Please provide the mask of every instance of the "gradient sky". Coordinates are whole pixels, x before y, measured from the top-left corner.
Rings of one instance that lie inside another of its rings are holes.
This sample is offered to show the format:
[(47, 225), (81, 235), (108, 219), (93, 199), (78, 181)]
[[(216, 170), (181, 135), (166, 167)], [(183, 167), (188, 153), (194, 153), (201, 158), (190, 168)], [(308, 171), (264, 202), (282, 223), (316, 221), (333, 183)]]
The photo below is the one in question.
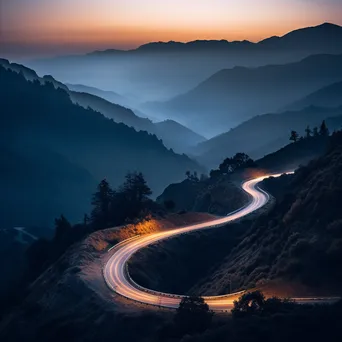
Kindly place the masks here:
[(342, 25), (342, 0), (147, 0), (0, 0), (0, 54), (4, 56), (38, 56), (71, 53), (80, 53), (97, 49), (116, 48), (129, 49), (150, 41), (186, 41), (198, 39), (216, 39), (239, 40), (245, 39), (256, 41), (272, 35), (282, 35), (294, 29), (329, 22)]

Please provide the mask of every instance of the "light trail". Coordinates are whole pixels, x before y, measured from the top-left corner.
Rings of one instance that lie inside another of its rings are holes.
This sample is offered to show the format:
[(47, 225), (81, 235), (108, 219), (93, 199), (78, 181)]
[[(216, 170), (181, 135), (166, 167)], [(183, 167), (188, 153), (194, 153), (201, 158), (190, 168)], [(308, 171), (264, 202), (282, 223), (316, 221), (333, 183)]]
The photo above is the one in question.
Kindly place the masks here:
[[(103, 275), (108, 286), (117, 293), (125, 297), (141, 303), (171, 308), (177, 308), (183, 296), (179, 295), (163, 293), (144, 288), (134, 282), (128, 274), (127, 265), (128, 261), (134, 253), (143, 248), (159, 241), (179, 235), (199, 230), (219, 227), (243, 217), (254, 212), (264, 206), (269, 200), (269, 195), (264, 191), (256, 186), (267, 177), (278, 177), (282, 174), (276, 174), (259, 177), (245, 182), (242, 185), (243, 190), (250, 195), (251, 199), (250, 203), (246, 206), (230, 214), (225, 217), (202, 223), (190, 225), (180, 228), (141, 236), (121, 242), (112, 249), (113, 254), (106, 264), (103, 270)], [(215, 311), (219, 311), (226, 310), (232, 307), (234, 301), (241, 292), (221, 296), (215, 296), (203, 297), (210, 308)]]

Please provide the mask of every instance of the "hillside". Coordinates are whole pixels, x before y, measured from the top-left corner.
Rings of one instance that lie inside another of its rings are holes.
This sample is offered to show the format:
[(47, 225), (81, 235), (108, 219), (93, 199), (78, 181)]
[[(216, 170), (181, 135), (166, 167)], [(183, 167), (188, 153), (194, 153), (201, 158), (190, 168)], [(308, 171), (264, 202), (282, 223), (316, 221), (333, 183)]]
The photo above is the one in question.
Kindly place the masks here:
[(236, 67), (219, 71), (190, 91), (165, 102), (146, 104), (146, 108), (153, 112), (161, 112), (207, 136), (221, 133), (258, 114), (276, 111), (290, 103), (334, 82), (340, 81), (342, 77), (342, 55), (314, 55), (297, 62), (289, 64), (268, 65), (256, 68)]
[(337, 82), (322, 88), (298, 101), (293, 103), (285, 107), (289, 110), (300, 109), (310, 106), (329, 107), (337, 107), (342, 105), (342, 82)]
[(219, 135), (198, 145), (193, 153), (197, 156), (198, 160), (205, 165), (212, 167), (216, 166), (226, 157), (242, 151), (248, 154), (254, 159), (258, 159), (283, 147), (288, 144), (291, 130), (295, 130), (301, 135), (305, 135), (305, 130), (308, 125), (313, 129), (315, 126), (319, 126), (324, 119), (327, 119), (327, 124), (331, 131), (341, 128), (339, 123), (329, 119), (342, 116), (342, 107), (334, 108), (323, 108), (310, 106), (301, 110), (288, 111), (280, 113), (267, 114), (256, 116), (232, 129), (226, 133)]
[(290, 143), (275, 152), (271, 153), (256, 161), (257, 167), (270, 172), (280, 172), (296, 170), (300, 166), (306, 165), (312, 160), (322, 156), (326, 151), (330, 141), (328, 136), (317, 136), (308, 138), (298, 141), (295, 143)]
[(167, 187), (165, 189), (161, 195), (157, 197), (157, 202), (163, 205), (166, 201), (171, 201), (175, 204), (174, 211), (182, 210), (200, 212), (206, 212), (218, 215), (225, 215), (243, 206), (248, 199), (242, 190), (228, 177), (221, 176), (221, 178), (197, 180), (187, 179), (179, 183), (171, 184)]
[[(259, 222), (269, 222), (273, 225), (272, 214), (277, 206), (285, 197), (284, 193), (292, 191), (292, 176), (283, 176), (280, 181), (272, 178), (261, 186), (274, 196), (266, 212), (271, 211), (269, 215), (261, 210), (255, 216), (251, 216), (223, 227), (212, 230), (195, 232), (187, 236), (182, 236), (150, 246), (139, 251), (130, 261), (130, 273), (135, 281), (143, 286), (164, 292), (195, 294), (204, 294), (217, 295), (231, 292), (228, 283), (229, 274), (222, 270), (227, 261), (233, 253), (237, 253), (241, 250), (241, 261), (248, 263), (249, 255), (244, 249), (246, 242), (253, 239), (254, 229), (258, 229)], [(275, 173), (297, 169), (299, 165), (308, 164), (310, 160), (323, 156), (329, 148), (332, 138), (324, 136), (305, 139), (289, 145), (280, 150), (257, 161), (256, 169), (249, 169), (245, 175), (238, 172), (229, 176), (223, 176), (200, 182), (183, 181), (182, 183), (170, 185), (157, 200), (173, 200), (177, 209), (194, 207), (194, 201), (198, 202), (204, 197), (208, 197), (212, 188), (211, 195), (220, 193), (230, 203), (229, 212), (244, 205), (246, 200), (234, 185), (233, 180), (239, 180), (243, 177), (247, 178), (252, 174)], [(234, 279), (232, 286), (234, 292), (241, 288), (240, 281), (250, 281), (250, 273), (256, 274), (253, 267), (246, 275), (241, 265), (241, 271), (232, 264), (231, 266), (235, 273), (240, 274), (240, 278)], [(293, 295), (303, 295), (308, 291), (315, 291), (304, 285), (298, 288), (302, 292)], [(277, 241), (280, 245), (283, 234), (276, 235), (272, 230), (272, 241)], [(219, 288), (217, 284), (221, 284), (221, 279), (226, 279), (225, 288)], [(268, 245), (260, 240), (258, 243), (266, 248)], [(250, 288), (256, 285), (251, 283), (245, 286)], [(251, 251), (256, 250), (256, 244), (251, 247)], [(270, 241), (265, 232), (263, 238)], [(279, 289), (271, 288), (270, 293)], [(216, 213), (223, 215), (229, 211)], [(293, 194), (299, 189), (294, 187)], [(220, 202), (217, 197), (216, 204)], [(215, 190), (215, 179), (217, 183)], [(297, 172), (302, 172), (303, 168)], [(212, 198), (212, 203), (216, 201)]]
[[(231, 42), (224, 40), (212, 41), (200, 40), (187, 43), (175, 42), (157, 42), (144, 45), (139, 48), (128, 51), (124, 51), (111, 49), (102, 51), (96, 51), (82, 56), (65, 56), (41, 60), (29, 61), (29, 66), (36, 70), (40, 74), (51, 74), (56, 78), (64, 82), (74, 84), (88, 84), (101, 89), (113, 90), (128, 98), (134, 98), (137, 102), (156, 101), (164, 101), (192, 89), (201, 82), (220, 70), (237, 66), (256, 67), (269, 64), (282, 64), (294, 62), (313, 54), (327, 53), (332, 54), (342, 53), (342, 27), (331, 24), (326, 24), (294, 31), (282, 37), (276, 37), (257, 43), (253, 43), (245, 41)], [(168, 119), (162, 112), (156, 111), (154, 115), (162, 119)], [(191, 128), (196, 129), (187, 124)]]
[[(51, 208), (59, 214), (68, 207), (68, 212), (72, 212), (79, 207), (82, 214), (88, 211), (84, 204), (88, 202), (94, 184), (105, 178), (114, 186), (119, 185), (128, 171), (138, 170), (144, 173), (149, 184), (157, 194), (168, 184), (181, 179), (187, 170), (201, 170), (197, 164), (184, 155), (179, 155), (167, 149), (156, 137), (145, 132), (137, 132), (133, 129), (108, 119), (99, 113), (73, 104), (67, 92), (47, 82), (43, 85), (38, 81), (29, 82), (20, 74), (0, 67), (1, 105), (1, 145), (4, 150), (19, 150), (28, 161), (24, 164), (21, 157), (16, 160), (12, 169), (8, 171), (3, 181), (10, 185), (15, 182), (15, 174), (26, 171), (17, 165), (29, 165), (33, 179), (22, 176), (18, 177), (29, 186), (39, 189), (46, 195), (38, 200), (44, 202), (44, 206)], [(20, 225), (28, 224), (24, 217), (19, 217), (11, 206), (2, 217), (12, 221), (20, 221)], [(64, 191), (59, 177), (65, 177), (66, 181), (72, 180), (72, 184), (80, 184), (78, 190), (71, 186), (68, 191)], [(39, 204), (31, 192), (27, 192), (24, 198), (30, 197), (29, 205), (40, 211)], [(17, 207), (21, 200), (20, 195), (17, 199), (13, 192), (14, 203)], [(63, 200), (52, 195), (60, 192)], [(50, 185), (58, 188), (49, 191)], [(31, 217), (35, 213), (28, 210)], [(43, 187), (46, 181), (48, 187)], [(25, 205), (21, 210), (27, 210)], [(60, 159), (65, 162), (59, 164)], [(63, 172), (56, 172), (61, 168)], [(63, 202), (63, 206), (57, 205)], [(53, 215), (50, 219), (52, 224)]]
[(128, 126), (134, 128), (138, 131), (143, 130), (151, 132), (153, 129), (153, 123), (149, 120), (135, 115), (133, 111), (120, 105), (110, 102), (98, 96), (83, 92), (70, 91), (70, 98), (76, 103), (80, 105), (85, 108), (89, 107), (99, 112), (118, 123), (123, 123)]
[(165, 121), (154, 123), (154, 130), (156, 135), (162, 139), (165, 146), (169, 146), (178, 151), (186, 151), (190, 150), (195, 146), (200, 143), (201, 143), (207, 140), (202, 136), (173, 120), (165, 120)]
[(71, 84), (67, 83), (66, 86), (72, 91), (78, 92), (81, 93), (86, 93), (94, 95), (98, 97), (100, 97), (112, 103), (114, 103), (125, 107), (129, 107), (131, 104), (129, 100), (119, 94), (116, 93), (112, 91), (104, 90), (93, 87), (80, 84)]
[(85, 108), (89, 107), (104, 114), (107, 117), (118, 123), (123, 123), (128, 126), (133, 128), (138, 131), (146, 131), (149, 133), (154, 134), (163, 141), (163, 143), (166, 147), (170, 148), (179, 153), (183, 153), (188, 151), (199, 143), (205, 141), (206, 139), (193, 131), (173, 120), (166, 120), (162, 122), (154, 123), (151, 120), (137, 116), (132, 110), (107, 101), (100, 97), (86, 93), (82, 93), (71, 91), (69, 93), (72, 100)]
[(216, 270), (213, 275), (195, 289), (204, 294), (224, 293), (228, 287), (228, 274), (232, 277), (237, 288), (260, 285), (270, 280), (280, 280), (284, 283), (294, 283), (293, 288), (304, 286), (310, 290), (311, 294), (341, 294), (342, 274), (339, 266), (341, 261), (341, 212), (337, 204), (342, 188), (342, 178), (340, 177), (342, 169), (342, 132), (337, 132), (331, 139), (329, 150), (324, 156), (299, 169), (294, 176), (289, 176), (278, 179), (264, 181), (266, 189), (283, 188), (283, 192), (278, 195), (276, 204), (269, 214), (261, 217), (254, 222), (245, 238), (237, 247), (233, 249), (222, 264)]
[[(118, 123), (123, 123), (128, 126), (133, 128), (138, 131), (146, 131), (149, 133), (154, 134), (160, 139), (162, 139), (165, 146), (179, 153), (186, 153), (197, 144), (205, 140), (205, 138), (201, 136), (175, 121), (167, 120), (161, 123), (155, 124), (148, 118), (144, 117), (144, 114), (136, 110), (134, 112), (130, 109), (105, 99), (105, 97), (115, 101), (115, 96), (112, 95), (112, 92), (104, 92), (95, 88), (78, 85), (72, 87), (78, 91), (71, 90), (64, 84), (56, 80), (50, 75), (46, 75), (41, 78), (32, 70), (20, 64), (11, 63), (4, 59), (0, 59), (0, 64), (7, 69), (13, 70), (18, 73), (22, 72), (26, 79), (32, 81), (37, 80), (44, 85), (46, 81), (52, 83), (56, 88), (60, 88), (64, 90), (69, 94), (72, 101), (80, 105), (86, 109), (89, 107), (99, 112)], [(141, 115), (136, 115), (136, 113)]]

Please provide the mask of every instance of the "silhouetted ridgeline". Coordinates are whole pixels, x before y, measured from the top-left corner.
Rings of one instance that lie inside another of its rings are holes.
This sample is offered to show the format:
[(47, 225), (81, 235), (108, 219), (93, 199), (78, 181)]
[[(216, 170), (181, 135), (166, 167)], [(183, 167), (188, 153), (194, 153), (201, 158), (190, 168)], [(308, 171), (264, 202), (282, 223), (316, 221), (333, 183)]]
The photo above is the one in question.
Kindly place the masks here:
[[(138, 131), (147, 131), (148, 133), (155, 134), (158, 138), (163, 140), (163, 143), (166, 147), (174, 149), (177, 153), (182, 153), (186, 152), (200, 142), (204, 142), (205, 138), (192, 131), (188, 128), (172, 120), (167, 120), (162, 122), (154, 123), (149, 119), (144, 117), (139, 117), (144, 114), (137, 111), (138, 115), (130, 109), (119, 105), (122, 101), (119, 95), (109, 91), (103, 91), (95, 88), (80, 85), (69, 88), (64, 84), (56, 80), (50, 75), (46, 75), (41, 78), (32, 70), (20, 64), (12, 63), (5, 59), (0, 59), (0, 64), (6, 68), (18, 72), (22, 72), (26, 79), (31, 81), (38, 80), (43, 84), (47, 82), (53, 83), (56, 88), (60, 88), (64, 90), (69, 94), (72, 101), (87, 109), (88, 107), (103, 114), (117, 123), (123, 123), (128, 126), (133, 128)], [(119, 104), (110, 102), (119, 99)], [(73, 92), (72, 88), (78, 90)]]
[(255, 159), (260, 158), (270, 153), (274, 152), (288, 144), (291, 130), (295, 130), (301, 135), (305, 135), (305, 130), (308, 125), (312, 128), (320, 125), (322, 120), (326, 119), (330, 131), (341, 128), (341, 124), (338, 118), (342, 118), (342, 107), (332, 108), (317, 107), (312, 106), (299, 110), (255, 116), (227, 132), (202, 143), (196, 147), (195, 152), (198, 156), (197, 159), (202, 163), (210, 167), (214, 167), (220, 163), (223, 159), (230, 155), (243, 151)]
[[(135, 102), (162, 101), (187, 92), (218, 71), (236, 66), (256, 67), (264, 65), (289, 63), (297, 61), (310, 55), (324, 53), (335, 54), (342, 53), (342, 27), (331, 24), (325, 24), (314, 27), (310, 27), (294, 31), (282, 37), (272, 37), (257, 43), (253, 43), (245, 41), (240, 42), (214, 41), (197, 41), (186, 43), (173, 42), (161, 43), (157, 42), (144, 45), (137, 49), (126, 51), (115, 50), (97, 51), (85, 55), (65, 56), (49, 59), (28, 62), (28, 66), (32, 67), (40, 74), (52, 74), (61, 81), (77, 84), (86, 84), (102, 89), (113, 90), (129, 98), (133, 98)], [(154, 116), (164, 119), (172, 117), (163, 116), (163, 112), (156, 110)], [(211, 106), (212, 113), (216, 106)], [(250, 99), (245, 98), (245, 104)], [(196, 130), (192, 125), (186, 125)], [(231, 106), (230, 110), (236, 110)], [(224, 129), (230, 129), (231, 125)], [(199, 133), (205, 134), (203, 130)]]
[(328, 107), (335, 107), (342, 106), (342, 82), (337, 82), (322, 88), (295, 102), (285, 107), (288, 110), (292, 110), (301, 109), (309, 106)]
[(202, 134), (212, 135), (221, 133), (255, 115), (279, 110), (289, 104), (319, 89), (342, 79), (342, 55), (331, 55), (323, 54), (308, 57), (298, 62), (288, 64), (268, 65), (255, 68), (249, 68), (237, 66), (229, 69), (220, 70), (191, 90), (170, 100), (163, 102), (147, 103), (145, 109), (153, 113), (161, 112), (176, 120), (180, 120)]
[(29, 82), (20, 74), (0, 67), (1, 118), (0, 146), (3, 151), (1, 155), (3, 159), (1, 168), (3, 185), (1, 195), (7, 206), (1, 217), (3, 224), (25, 225), (30, 224), (48, 224), (56, 216), (62, 213), (70, 213), (70, 219), (74, 221), (88, 211), (88, 205), (94, 186), (100, 179), (107, 178), (114, 187), (121, 183), (127, 171), (142, 171), (146, 176), (148, 182), (157, 194), (167, 185), (182, 178), (186, 170), (201, 169), (198, 165), (184, 155), (178, 155), (164, 147), (156, 137), (145, 132), (138, 132), (122, 124), (118, 124), (91, 109), (85, 109), (72, 103), (67, 92), (47, 82), (43, 85), (38, 81)]

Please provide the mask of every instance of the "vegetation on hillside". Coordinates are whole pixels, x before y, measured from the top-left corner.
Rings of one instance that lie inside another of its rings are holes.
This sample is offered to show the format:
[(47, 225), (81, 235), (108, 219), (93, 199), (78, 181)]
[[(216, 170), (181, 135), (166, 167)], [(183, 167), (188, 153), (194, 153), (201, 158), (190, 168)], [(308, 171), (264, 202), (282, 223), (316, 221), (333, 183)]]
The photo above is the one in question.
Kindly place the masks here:
[(0, 197), (6, 204), (6, 209), (0, 219), (2, 224), (25, 225), (34, 224), (47, 225), (61, 213), (65, 213), (75, 221), (80, 221), (89, 208), (88, 204), (93, 186), (104, 177), (115, 186), (118, 186), (128, 171), (136, 171), (143, 172), (152, 189), (158, 192), (171, 182), (181, 179), (187, 169), (193, 171), (201, 167), (184, 155), (178, 155), (167, 149), (157, 137), (146, 132), (137, 132), (132, 128), (117, 123), (92, 110), (73, 104), (67, 92), (47, 81), (43, 85), (39, 80), (27, 81), (22, 73), (13, 72), (0, 66), (1, 119), (0, 132), (0, 146), (2, 163), (5, 167), (1, 169), (1, 184), (4, 190)]
[[(325, 155), (298, 169), (295, 174), (265, 181), (265, 188), (272, 192), (276, 188), (277, 203), (269, 213), (258, 218), (251, 227), (244, 240), (231, 251), (226, 260), (216, 271), (212, 276), (220, 279), (211, 290), (203, 293), (209, 293), (213, 291), (216, 293), (227, 292), (230, 277), (233, 277), (234, 281), (238, 288), (249, 288), (260, 285), (272, 279), (281, 279), (285, 282), (291, 282), (303, 284), (313, 292), (320, 293), (339, 294), (342, 283), (342, 274), (339, 266), (342, 259), (341, 250), (341, 223), (342, 219), (338, 204), (342, 189), (342, 132), (332, 133), (329, 142), (329, 148)], [(201, 289), (205, 290), (205, 282)]]

